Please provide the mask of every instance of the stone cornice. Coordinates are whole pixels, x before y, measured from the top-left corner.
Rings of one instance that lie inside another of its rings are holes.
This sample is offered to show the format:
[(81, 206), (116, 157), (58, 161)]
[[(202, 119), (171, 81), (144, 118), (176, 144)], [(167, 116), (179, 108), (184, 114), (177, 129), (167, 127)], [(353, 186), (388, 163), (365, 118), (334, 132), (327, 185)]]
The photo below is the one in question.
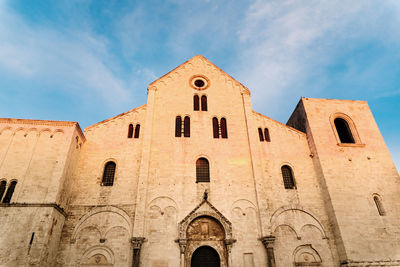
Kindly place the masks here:
[(0, 208), (5, 207), (9, 208), (16, 207), (50, 207), (55, 209), (61, 214), (65, 217), (67, 217), (67, 215), (63, 208), (61, 208), (58, 204), (54, 203), (0, 203)]
[(77, 129), (80, 136), (83, 141), (87, 141), (78, 122), (70, 121), (64, 121), (44, 120), (23, 119), (9, 118), (0, 118), (0, 123), (11, 124), (17, 124), (34, 125), (55, 126), (71, 127), (75, 126)]

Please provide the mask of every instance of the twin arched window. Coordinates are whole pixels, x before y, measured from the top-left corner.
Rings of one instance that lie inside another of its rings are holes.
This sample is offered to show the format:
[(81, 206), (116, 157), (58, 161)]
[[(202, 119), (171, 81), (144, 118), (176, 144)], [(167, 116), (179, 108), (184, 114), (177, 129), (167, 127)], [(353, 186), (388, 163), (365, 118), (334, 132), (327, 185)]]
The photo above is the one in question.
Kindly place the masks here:
[(114, 181), (116, 166), (115, 162), (111, 161), (110, 161), (105, 164), (102, 180), (102, 185), (105, 186), (112, 186)]
[[(198, 95), (196, 94), (193, 99), (194, 107), (194, 111), (199, 111), (200, 109), (200, 99)], [(208, 110), (207, 103), (207, 97), (208, 96), (204, 95), (202, 96), (201, 97), (201, 109), (202, 111), (206, 111)]]
[(266, 142), (270, 142), (270, 137), (268, 128), (265, 128), (263, 133), (262, 128), (258, 128), (259, 139), (261, 143), (262, 142), (265, 140)]
[(228, 138), (227, 127), (227, 123), (225, 118), (221, 118), (220, 123), (218, 122), (218, 118), (214, 117), (212, 120), (213, 128), (213, 138), (219, 138), (221, 135), (221, 138)]
[[(6, 190), (7, 182), (4, 180), (0, 182), (0, 202), (2, 199), (2, 203), (10, 203), (11, 199), (15, 189), (17, 182), (15, 180), (11, 182), (7, 190), (7, 193)], [(4, 192), (5, 194), (4, 198), (3, 199)]]
[(196, 183), (199, 182), (210, 182), (209, 165), (209, 163), (207, 159), (202, 157), (202, 158), (197, 159), (196, 164)]
[(182, 120), (181, 116), (177, 116), (176, 118), (175, 125), (175, 137), (181, 137), (182, 135), (182, 128), (184, 137), (190, 137), (190, 117), (186, 115), (182, 124)]
[[(129, 124), (128, 131), (128, 138), (132, 138), (134, 136), (134, 138), (139, 138), (140, 130), (140, 124), (136, 124), (135, 128), (133, 125), (134, 124)], [(134, 135), (133, 134), (134, 132)]]
[(293, 174), (293, 172), (290, 166), (286, 165), (283, 165), (281, 168), (282, 175), (285, 189), (294, 189), (296, 188), (294, 179)]

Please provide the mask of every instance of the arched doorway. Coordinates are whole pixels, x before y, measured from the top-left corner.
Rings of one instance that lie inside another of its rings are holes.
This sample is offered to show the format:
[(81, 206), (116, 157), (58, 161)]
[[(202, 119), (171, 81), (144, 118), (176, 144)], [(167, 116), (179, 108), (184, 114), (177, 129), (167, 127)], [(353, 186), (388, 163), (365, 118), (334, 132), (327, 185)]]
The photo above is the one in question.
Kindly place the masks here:
[(225, 230), (221, 223), (211, 216), (200, 216), (191, 221), (186, 230), (187, 244), (185, 255), (185, 266), (208, 266), (227, 267), (227, 251), (225, 243)]
[(192, 255), (191, 263), (191, 267), (220, 267), (220, 259), (218, 253), (212, 248), (208, 246), (202, 246), (198, 248), (197, 248)]

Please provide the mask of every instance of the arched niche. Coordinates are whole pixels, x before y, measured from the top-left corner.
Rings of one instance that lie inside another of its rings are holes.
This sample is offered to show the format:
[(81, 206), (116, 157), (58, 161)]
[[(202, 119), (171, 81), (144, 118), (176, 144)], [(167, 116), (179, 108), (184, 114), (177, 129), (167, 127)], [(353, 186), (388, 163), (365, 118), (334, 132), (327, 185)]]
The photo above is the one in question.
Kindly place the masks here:
[(114, 265), (114, 256), (112, 250), (105, 246), (95, 246), (90, 248), (86, 251), (82, 257), (80, 266), (85, 267), (113, 267)]
[(309, 244), (308, 244), (297, 247), (294, 252), (294, 265), (297, 267), (297, 266), (308, 267), (321, 266), (322, 262), (321, 258), (317, 251)]

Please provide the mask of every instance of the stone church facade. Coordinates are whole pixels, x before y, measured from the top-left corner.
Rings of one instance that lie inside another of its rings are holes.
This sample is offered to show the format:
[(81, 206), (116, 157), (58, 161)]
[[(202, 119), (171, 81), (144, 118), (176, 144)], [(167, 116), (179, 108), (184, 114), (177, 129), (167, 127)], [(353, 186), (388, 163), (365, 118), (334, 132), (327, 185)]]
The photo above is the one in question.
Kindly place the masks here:
[(0, 266), (112, 266), (116, 267), (137, 266), (163, 267), (188, 266), (264, 266), (273, 267), (302, 266), (400, 266), (400, 178), (368, 105), (365, 101), (301, 98), (286, 125), (253, 111), (249, 90), (202, 56), (196, 56), (149, 85), (147, 104), (86, 128), (83, 134), (77, 122), (50, 121), (0, 118)]

